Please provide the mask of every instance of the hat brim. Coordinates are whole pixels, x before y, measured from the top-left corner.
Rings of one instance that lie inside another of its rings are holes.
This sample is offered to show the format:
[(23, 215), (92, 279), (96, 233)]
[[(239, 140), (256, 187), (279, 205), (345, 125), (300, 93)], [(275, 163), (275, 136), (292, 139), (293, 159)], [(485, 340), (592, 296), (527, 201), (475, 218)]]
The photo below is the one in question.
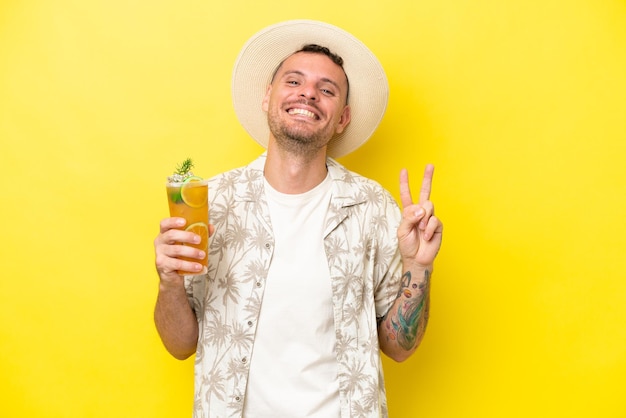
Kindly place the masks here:
[(327, 47), (332, 52), (342, 57), (344, 61), (344, 70), (350, 83), (349, 103), (351, 110), (351, 121), (344, 131), (333, 138), (329, 143), (327, 151), (328, 155), (335, 158), (348, 154), (358, 148), (370, 138), (381, 121), (387, 106), (389, 90), (386, 74), (376, 56), (360, 41), (348, 32), (327, 23), (310, 20), (291, 20), (270, 26), (253, 35), (243, 47), (235, 62), (232, 79), (232, 96), (235, 112), (244, 129), (261, 145), (266, 148), (269, 140), (269, 130), (266, 112), (262, 108), (262, 102), (272, 75), (279, 63), (306, 44), (316, 44)]

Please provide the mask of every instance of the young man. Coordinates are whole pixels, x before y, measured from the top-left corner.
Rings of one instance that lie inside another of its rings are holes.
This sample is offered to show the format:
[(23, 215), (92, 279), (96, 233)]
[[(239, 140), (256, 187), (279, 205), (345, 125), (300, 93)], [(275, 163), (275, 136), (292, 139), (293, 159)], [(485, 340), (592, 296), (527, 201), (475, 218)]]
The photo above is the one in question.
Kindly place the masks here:
[(421, 342), (428, 318), (430, 274), (441, 244), (442, 226), (429, 199), (433, 166), (426, 169), (418, 203), (413, 203), (405, 170), (400, 177), (402, 213), (390, 194), (373, 181), (345, 169), (333, 159), (357, 148), (373, 133), (384, 113), (389, 92), (383, 68), (365, 45), (339, 28), (316, 21), (288, 21), (265, 29), (248, 40), (236, 62), (233, 79), (233, 98), (238, 118), (254, 139), (266, 147), (268, 151), (247, 166), (216, 176), (210, 181), (211, 236), (208, 274), (180, 277), (176, 270), (200, 271), (200, 264), (179, 260), (180, 256), (203, 258), (202, 252), (175, 242), (191, 243), (198, 237), (181, 229), (185, 221), (178, 218), (163, 219), (155, 243), (156, 265), (161, 282), (155, 312), (156, 326), (167, 349), (180, 360), (196, 354), (194, 417), (386, 417), (387, 413), (380, 350), (399, 362), (409, 357)]

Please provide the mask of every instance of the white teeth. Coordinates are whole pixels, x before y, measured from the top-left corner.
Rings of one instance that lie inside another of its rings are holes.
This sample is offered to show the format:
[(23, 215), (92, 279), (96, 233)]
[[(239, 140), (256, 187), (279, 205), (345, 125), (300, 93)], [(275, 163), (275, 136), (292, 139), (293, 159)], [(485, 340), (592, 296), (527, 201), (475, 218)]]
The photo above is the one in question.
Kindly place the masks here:
[(307, 110), (298, 108), (291, 108), (288, 113), (291, 115), (302, 115), (311, 118), (315, 118), (315, 114)]

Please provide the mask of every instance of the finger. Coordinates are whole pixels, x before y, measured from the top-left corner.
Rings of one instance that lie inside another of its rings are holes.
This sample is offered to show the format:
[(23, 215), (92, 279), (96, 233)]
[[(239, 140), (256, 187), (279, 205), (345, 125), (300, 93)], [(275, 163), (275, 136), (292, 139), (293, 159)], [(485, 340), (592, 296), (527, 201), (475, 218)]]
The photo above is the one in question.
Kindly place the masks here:
[(425, 229), (423, 237), (427, 241), (431, 240), (436, 233), (442, 233), (443, 225), (439, 219), (434, 216), (431, 216), (428, 221)]
[(201, 240), (200, 236), (192, 232), (178, 229), (171, 229), (159, 234), (154, 240), (155, 247), (162, 245), (189, 244), (199, 244)]
[(168, 245), (160, 249), (159, 253), (167, 257), (172, 258), (179, 258), (183, 257), (201, 260), (205, 257), (205, 252), (194, 247), (185, 245)]
[(408, 171), (406, 169), (402, 169), (400, 173), (400, 196), (403, 208), (409, 206), (413, 204), (413, 202), (409, 185), (408, 175)]
[(420, 229), (424, 230), (428, 221), (430, 217), (434, 215), (434, 206), (432, 202), (431, 201), (427, 201), (422, 204), (417, 206), (424, 211), (424, 216), (421, 218), (420, 223)]
[(163, 255), (157, 255), (155, 264), (157, 270), (162, 278), (169, 276), (180, 277), (178, 271), (196, 272), (200, 272), (203, 268), (202, 264), (196, 262), (175, 258), (168, 257)]
[(397, 230), (398, 238), (402, 239), (416, 232), (416, 229), (423, 218), (425, 214), (425, 210), (417, 205), (413, 205), (403, 209), (402, 214), (402, 218)]
[(166, 218), (160, 221), (160, 233), (163, 233), (171, 229), (177, 229), (183, 227), (187, 221), (183, 218), (177, 217), (169, 217), (171, 218)]
[(190, 271), (198, 271), (203, 267), (198, 263), (197, 263), (192, 260), (183, 260), (182, 258), (201, 260), (205, 258), (205, 252), (194, 247), (188, 246), (187, 245), (157, 244), (155, 249), (156, 257), (156, 266), (158, 271), (166, 273), (175, 272), (179, 270)]
[(419, 203), (424, 203), (430, 199), (432, 180), (433, 175), (434, 171), (434, 167), (432, 164), (428, 164), (425, 169), (421, 188), (420, 193)]

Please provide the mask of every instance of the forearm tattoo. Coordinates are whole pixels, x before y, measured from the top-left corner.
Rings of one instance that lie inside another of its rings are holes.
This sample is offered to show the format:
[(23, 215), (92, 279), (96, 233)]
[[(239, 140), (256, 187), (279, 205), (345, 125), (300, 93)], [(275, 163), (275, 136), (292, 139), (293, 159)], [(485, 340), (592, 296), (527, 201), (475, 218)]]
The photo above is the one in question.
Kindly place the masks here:
[(398, 345), (406, 350), (411, 350), (423, 333), (429, 316), (429, 297), (430, 273), (427, 269), (424, 275), (424, 279), (418, 283), (411, 280), (413, 275), (408, 271), (404, 274), (401, 280), (401, 285), (397, 298), (401, 299), (396, 312), (390, 312), (382, 319), (388, 339), (397, 341)]

